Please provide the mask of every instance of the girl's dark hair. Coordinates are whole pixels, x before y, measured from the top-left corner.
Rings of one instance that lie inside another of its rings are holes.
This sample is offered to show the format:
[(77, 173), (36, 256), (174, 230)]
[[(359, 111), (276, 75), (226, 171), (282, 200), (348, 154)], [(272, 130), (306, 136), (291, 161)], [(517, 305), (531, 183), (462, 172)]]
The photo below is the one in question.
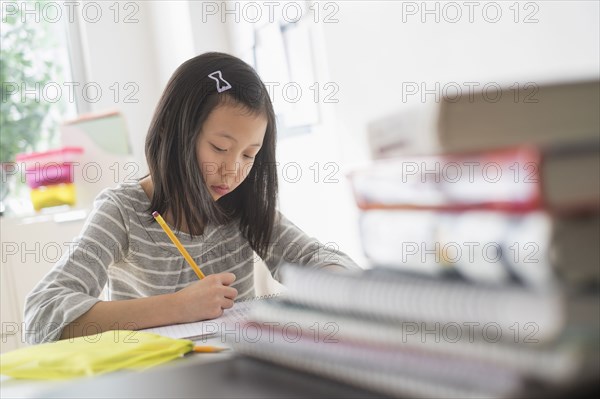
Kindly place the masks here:
[[(185, 62), (176, 70), (167, 84), (154, 114), (145, 143), (145, 152), (154, 188), (154, 192), (148, 212), (171, 213), (177, 230), (181, 230), (184, 219), (191, 236), (202, 235), (207, 224), (221, 225), (238, 219), (242, 234), (247, 238), (252, 248), (262, 257), (266, 256), (275, 218), (278, 185), (275, 164), (276, 123), (273, 108), (266, 87), (252, 67), (236, 57), (224, 53), (210, 52), (195, 57)], [(196, 144), (203, 125), (210, 113), (217, 107), (226, 104), (238, 106), (254, 115), (264, 115), (268, 122), (262, 146), (255, 158), (253, 167), (244, 181), (232, 192), (214, 201), (203, 179), (196, 153)], [(232, 87), (220, 94), (217, 90), (217, 82), (207, 75), (220, 70), (223, 77)]]

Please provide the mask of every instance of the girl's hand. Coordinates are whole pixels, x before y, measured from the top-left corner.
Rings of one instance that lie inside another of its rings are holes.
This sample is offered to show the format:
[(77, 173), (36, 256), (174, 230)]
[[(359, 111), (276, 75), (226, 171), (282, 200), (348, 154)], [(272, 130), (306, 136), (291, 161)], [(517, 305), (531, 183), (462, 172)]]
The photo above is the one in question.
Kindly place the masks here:
[(209, 319), (213, 319), (222, 315), (224, 309), (231, 308), (238, 293), (236, 289), (228, 286), (235, 282), (236, 276), (232, 273), (218, 273), (209, 275), (202, 279), (173, 294), (177, 308), (176, 312), (180, 313), (181, 323), (192, 322)]

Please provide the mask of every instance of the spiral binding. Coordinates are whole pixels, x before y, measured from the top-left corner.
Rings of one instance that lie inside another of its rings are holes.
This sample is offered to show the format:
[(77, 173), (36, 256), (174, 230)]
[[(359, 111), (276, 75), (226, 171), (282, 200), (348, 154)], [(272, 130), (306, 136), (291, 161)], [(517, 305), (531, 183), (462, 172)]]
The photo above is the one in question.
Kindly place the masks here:
[(279, 293), (265, 294), (266, 295), (257, 296), (250, 298), (244, 299), (237, 302), (239, 303), (244, 302), (248, 302), (258, 300), (269, 299), (277, 297), (281, 295), (282, 294), (280, 291)]

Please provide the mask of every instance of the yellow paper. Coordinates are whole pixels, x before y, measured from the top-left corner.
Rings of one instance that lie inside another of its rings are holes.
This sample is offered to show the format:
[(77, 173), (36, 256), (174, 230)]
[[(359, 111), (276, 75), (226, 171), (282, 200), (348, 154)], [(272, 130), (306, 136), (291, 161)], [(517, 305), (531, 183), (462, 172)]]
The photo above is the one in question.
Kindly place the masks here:
[(140, 370), (175, 359), (192, 350), (193, 342), (189, 340), (174, 339), (154, 334), (136, 331), (116, 330), (99, 334), (32, 346), (20, 349), (0, 355), (0, 374), (16, 378), (58, 380), (87, 376), (97, 375), (121, 369), (131, 369)]

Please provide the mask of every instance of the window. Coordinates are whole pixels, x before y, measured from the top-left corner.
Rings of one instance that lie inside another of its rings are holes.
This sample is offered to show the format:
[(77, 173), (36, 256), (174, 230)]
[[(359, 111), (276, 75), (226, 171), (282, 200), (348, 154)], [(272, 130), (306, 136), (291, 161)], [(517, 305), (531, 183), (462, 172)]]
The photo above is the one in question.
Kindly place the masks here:
[(0, 52), (1, 98), (0, 129), (2, 138), (0, 144), (0, 162), (13, 162), (15, 154), (22, 152), (41, 151), (59, 146), (58, 127), (61, 120), (74, 117), (76, 110), (74, 99), (70, 95), (68, 82), (72, 81), (67, 46), (66, 27), (63, 17), (53, 22), (51, 11), (41, 13), (46, 2), (5, 2), (2, 6), (2, 15), (0, 32), (1, 48)]
[[(47, 7), (50, 2), (44, 1), (3, 2), (0, 24), (0, 155), (1, 169), (0, 213), (4, 212), (5, 204), (10, 202), (13, 208), (19, 209), (23, 201), (16, 199), (25, 195), (23, 178), (15, 178), (15, 165), (7, 166), (14, 161), (16, 153), (46, 150), (60, 146), (58, 130), (59, 123), (63, 120), (75, 117), (77, 112), (73, 93), (69, 92), (71, 80), (71, 71), (67, 46), (67, 28), (64, 18), (57, 18), (52, 12), (61, 12), (57, 8)], [(14, 201), (6, 201), (10, 191)], [(21, 176), (18, 164), (16, 176)]]
[(315, 79), (311, 32), (312, 21), (308, 2), (294, 2), (295, 6), (301, 8), (293, 13), (284, 14), (274, 21), (265, 21), (261, 24), (253, 24), (254, 32), (253, 58), (254, 66), (269, 90), (278, 120), (279, 134), (283, 136), (300, 132), (309, 132), (313, 126), (319, 123), (320, 119), (318, 103), (315, 99), (319, 92), (318, 84)]

